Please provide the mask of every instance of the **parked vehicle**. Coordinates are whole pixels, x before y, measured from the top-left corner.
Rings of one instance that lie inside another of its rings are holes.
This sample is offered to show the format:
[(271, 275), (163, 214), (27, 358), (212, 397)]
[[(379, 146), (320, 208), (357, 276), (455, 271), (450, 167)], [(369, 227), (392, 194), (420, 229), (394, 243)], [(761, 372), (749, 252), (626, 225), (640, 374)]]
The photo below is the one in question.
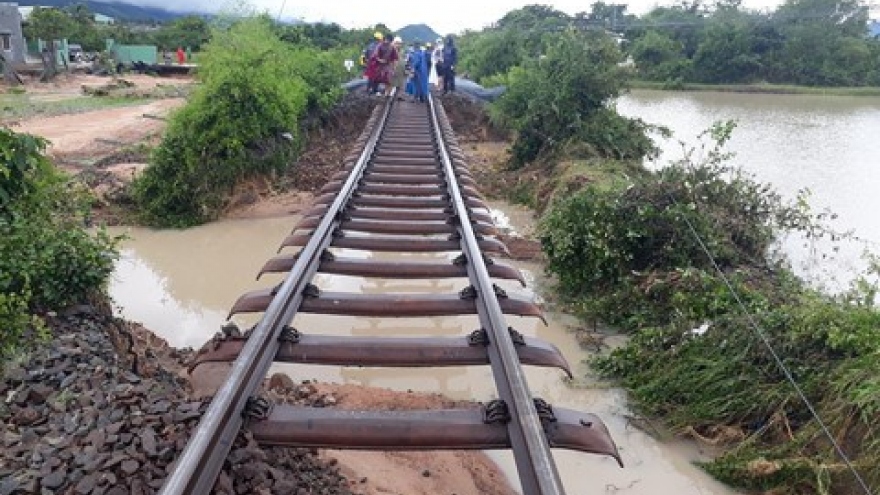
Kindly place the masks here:
[(83, 61), (84, 52), (80, 44), (68, 44), (68, 54), (70, 62), (79, 62)]

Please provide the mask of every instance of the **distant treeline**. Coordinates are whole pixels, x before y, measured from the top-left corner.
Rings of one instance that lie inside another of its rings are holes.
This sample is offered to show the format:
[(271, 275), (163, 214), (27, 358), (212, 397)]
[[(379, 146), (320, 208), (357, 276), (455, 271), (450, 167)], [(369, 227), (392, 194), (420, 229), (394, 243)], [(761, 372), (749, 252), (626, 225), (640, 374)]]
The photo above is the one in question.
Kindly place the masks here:
[(589, 11), (571, 16), (547, 6), (533, 5), (511, 12), (487, 29), (466, 34), (462, 43), (462, 67), (473, 77), (478, 79), (503, 73), (527, 58), (541, 57), (545, 49), (542, 38), (546, 32), (570, 29), (605, 31), (618, 38), (623, 55), (633, 62), (636, 77), (675, 85), (683, 83), (751, 83), (762, 82), (822, 86), (859, 86), (880, 85), (880, 41), (868, 34), (869, 9), (867, 3), (856, 0), (788, 0), (774, 11), (755, 11), (742, 8), (739, 0), (722, 0), (712, 3), (696, 0), (656, 8), (641, 17), (626, 13), (626, 6), (595, 2)]

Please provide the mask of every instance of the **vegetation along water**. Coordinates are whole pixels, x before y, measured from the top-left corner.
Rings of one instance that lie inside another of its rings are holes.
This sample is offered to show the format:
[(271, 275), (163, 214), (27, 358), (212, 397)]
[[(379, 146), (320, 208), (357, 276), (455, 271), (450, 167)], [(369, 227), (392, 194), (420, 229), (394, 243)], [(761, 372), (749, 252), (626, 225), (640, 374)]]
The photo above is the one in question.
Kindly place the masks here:
[[(507, 181), (507, 190), (542, 213), (540, 236), (560, 299), (587, 321), (604, 323), (631, 336), (624, 346), (594, 361), (596, 371), (625, 385), (638, 409), (679, 432), (718, 446), (722, 454), (704, 468), (734, 486), (789, 494), (828, 493), (846, 495), (880, 487), (880, 377), (875, 364), (880, 356), (880, 316), (875, 305), (876, 287), (868, 276), (856, 279), (849, 289), (830, 296), (800, 280), (774, 248), (779, 237), (791, 231), (814, 237), (833, 234), (803, 201), (790, 201), (730, 164), (724, 146), (736, 127), (727, 121), (714, 124), (705, 132), (708, 154), (693, 154), (657, 171), (645, 169), (641, 161), (658, 153), (648, 134), (663, 129), (617, 113), (612, 104), (632, 75), (674, 88), (688, 82), (729, 83), (767, 82), (821, 86), (868, 86), (880, 83), (877, 41), (866, 37), (867, 6), (859, 1), (790, 0), (771, 13), (754, 13), (730, 1), (707, 7), (698, 2), (657, 8), (643, 17), (628, 16), (621, 7), (597, 3), (584, 14), (572, 17), (544, 6), (531, 6), (508, 13), (493, 27), (461, 37), (462, 70), (486, 85), (505, 84), (508, 90), (489, 109), (493, 123), (512, 137), (511, 160), (491, 181)], [(144, 174), (134, 184), (130, 193), (141, 221), (158, 226), (187, 226), (218, 218), (236, 184), (256, 177), (282, 177), (304, 146), (304, 131), (339, 100), (344, 58), (352, 58), (354, 39), (369, 35), (337, 29), (280, 26), (264, 15), (217, 26), (199, 57), (201, 83), (186, 107), (174, 115)], [(39, 314), (82, 300), (102, 288), (111, 269), (116, 240), (99, 232), (94, 236), (83, 230), (82, 195), (45, 160), (42, 141), (1, 129), (0, 196), (0, 325), (11, 330), (0, 336), (3, 350), (14, 348), (22, 336), (40, 332)], [(606, 28), (619, 34), (621, 42), (608, 35)]]
[[(832, 296), (811, 288), (793, 273), (787, 260), (774, 249), (782, 235), (797, 231), (808, 237), (835, 236), (803, 201), (785, 199), (768, 186), (730, 165), (724, 146), (736, 127), (731, 122), (714, 124), (704, 135), (707, 147), (655, 172), (633, 164), (633, 159), (652, 154), (641, 142), (650, 125), (614, 114), (601, 95), (612, 96), (620, 87), (601, 87), (603, 71), (621, 70), (613, 56), (593, 65), (585, 86), (598, 85), (597, 103), (566, 82), (573, 65), (546, 37), (522, 27), (570, 26), (575, 21), (546, 9), (528, 8), (508, 14), (494, 29), (472, 35), (461, 44), (472, 48), (468, 68), (487, 83), (506, 82), (510, 90), (491, 108), (496, 121), (514, 131), (513, 158), (506, 191), (545, 212), (539, 233), (560, 295), (582, 318), (610, 325), (631, 336), (626, 345), (593, 362), (597, 372), (625, 384), (638, 408), (677, 431), (722, 447), (722, 455), (704, 466), (714, 475), (735, 486), (778, 493), (861, 493), (880, 484), (880, 440), (876, 420), (880, 404), (880, 375), (871, 367), (880, 352), (880, 318), (875, 305), (876, 287), (869, 278), (877, 263), (847, 290)], [(826, 36), (821, 46), (849, 43), (869, 53), (878, 46), (866, 37), (864, 15), (851, 24), (820, 13), (833, 4), (789, 2), (777, 12), (773, 23), (750, 23), (735, 5), (720, 6), (709, 16), (696, 5), (656, 9), (653, 18), (698, 23), (698, 29), (660, 32), (645, 26), (627, 48), (641, 77), (719, 82), (747, 82), (758, 79), (801, 84), (871, 84), (876, 65), (863, 65), (859, 76), (842, 76), (853, 64), (824, 63), (825, 75), (812, 63), (824, 56), (814, 51), (795, 57), (796, 47), (815, 46), (813, 36)], [(739, 22), (744, 33), (758, 28), (779, 37), (777, 45), (765, 45), (765, 56), (749, 59), (767, 72), (711, 73), (712, 67), (727, 70), (730, 64), (708, 64), (712, 48), (722, 61), (733, 57), (720, 49), (737, 40), (724, 31)], [(645, 58), (663, 38), (673, 56), (651, 60)], [(610, 115), (618, 125), (603, 125), (596, 140), (591, 122)], [(529, 70), (534, 71), (530, 93), (517, 90)], [(547, 106), (544, 92), (556, 92)], [(571, 31), (557, 36), (590, 36)], [(534, 114), (536, 122), (518, 128)], [(565, 132), (543, 132), (554, 125)]]

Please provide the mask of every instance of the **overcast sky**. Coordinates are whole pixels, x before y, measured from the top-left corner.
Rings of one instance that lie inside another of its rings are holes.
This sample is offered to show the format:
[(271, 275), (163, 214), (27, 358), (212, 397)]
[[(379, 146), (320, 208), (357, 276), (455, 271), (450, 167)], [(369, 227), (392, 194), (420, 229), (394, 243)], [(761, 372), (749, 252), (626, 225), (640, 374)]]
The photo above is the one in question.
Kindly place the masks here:
[[(320, 21), (335, 22), (346, 28), (356, 28), (370, 26), (382, 21), (392, 29), (397, 29), (406, 25), (425, 23), (441, 34), (456, 33), (466, 29), (479, 29), (501, 18), (505, 13), (529, 4), (549, 5), (568, 14), (589, 10), (592, 0), (519, 1), (515, 0), (439, 0), (416, 1), (388, 0), (276, 0), (249, 0), (245, 2), (276, 17), (283, 7), (283, 18), (299, 18), (309, 22)], [(218, 0), (191, 0), (184, 2), (177, 0), (121, 0), (127, 3), (139, 5), (160, 6), (170, 10), (195, 10), (213, 12), (236, 5), (242, 5), (242, 1)], [(643, 14), (656, 5), (672, 5), (674, 0), (632, 0), (627, 3), (629, 13)], [(773, 8), (782, 0), (744, 0), (743, 5), (750, 8)], [(615, 0), (606, 0), (607, 4)]]

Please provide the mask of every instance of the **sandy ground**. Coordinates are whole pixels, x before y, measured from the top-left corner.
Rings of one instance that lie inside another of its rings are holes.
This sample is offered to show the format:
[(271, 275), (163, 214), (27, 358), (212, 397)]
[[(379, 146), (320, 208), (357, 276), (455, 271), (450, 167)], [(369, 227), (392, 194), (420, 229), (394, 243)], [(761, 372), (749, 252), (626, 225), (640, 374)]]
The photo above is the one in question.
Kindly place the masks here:
[[(371, 473), (357, 489), (368, 495), (395, 494), (418, 495), (452, 494), (461, 495), (500, 495), (515, 494), (495, 465), (485, 454), (479, 452), (457, 451), (413, 452), (371, 452), (326, 450), (322, 453), (323, 457), (337, 460), (343, 473), (351, 480), (363, 480), (359, 476), (363, 473)], [(388, 409), (396, 410), (454, 408), (454, 404), (443, 396), (435, 394), (403, 393), (382, 389), (351, 385), (319, 384), (317, 389), (322, 393), (330, 394), (336, 399), (338, 407), (357, 410)]]
[(47, 138), (50, 142), (49, 153), (53, 158), (65, 161), (95, 159), (111, 153), (126, 145), (138, 143), (160, 132), (165, 126), (164, 121), (144, 116), (165, 117), (169, 111), (182, 105), (186, 101), (179, 98), (154, 101), (145, 104), (50, 117), (46, 117), (23, 120), (12, 128), (17, 132), (26, 132)]
[[(495, 463), (480, 451), (386, 452), (339, 450), (321, 450), (320, 454), (323, 458), (335, 462), (351, 484), (353, 491), (367, 495), (516, 495)], [(399, 392), (386, 389), (344, 384), (314, 383), (318, 396), (331, 398), (334, 407), (351, 410), (389, 410), (438, 409), (467, 407), (466, 403), (458, 403), (438, 394), (413, 393)], [(195, 368), (190, 375), (185, 375), (190, 381), (197, 396), (210, 396), (222, 384), (231, 365), (220, 363), (207, 363)], [(268, 383), (271, 385), (278, 375), (274, 375)]]
[[(496, 465), (484, 453), (455, 451), (433, 452), (377, 452), (327, 451), (322, 454), (337, 461), (357, 492), (372, 495), (424, 495), (445, 494), (468, 495), (503, 495), (515, 494)], [(63, 168), (77, 173), (100, 159), (112, 155), (125, 146), (145, 141), (160, 134), (165, 124), (162, 120), (143, 116), (148, 115), (162, 117), (186, 102), (179, 98), (154, 101), (146, 104), (51, 117), (26, 119), (16, 124), (12, 129), (45, 137), (51, 141), (49, 153)], [(339, 407), (354, 409), (373, 409), (392, 405), (396, 409), (451, 407), (448, 400), (436, 395), (412, 394), (346, 385), (320, 384), (321, 390), (335, 397)], [(312, 201), (312, 193), (281, 191), (266, 196), (256, 184), (252, 191), (238, 191), (238, 200), (226, 215), (231, 218), (257, 218), (299, 212)], [(81, 95), (81, 85), (106, 85), (108, 78), (81, 76), (62, 76), (55, 84), (28, 86), (28, 91), (54, 101)], [(144, 167), (144, 163), (117, 163), (103, 166), (103, 170), (123, 181), (129, 180)], [(140, 87), (180, 82), (145, 76), (125, 76)], [(199, 367), (203, 377), (210, 376), (207, 382), (215, 382), (224, 376), (222, 366)], [(204, 382), (196, 386), (204, 393), (218, 384)]]

